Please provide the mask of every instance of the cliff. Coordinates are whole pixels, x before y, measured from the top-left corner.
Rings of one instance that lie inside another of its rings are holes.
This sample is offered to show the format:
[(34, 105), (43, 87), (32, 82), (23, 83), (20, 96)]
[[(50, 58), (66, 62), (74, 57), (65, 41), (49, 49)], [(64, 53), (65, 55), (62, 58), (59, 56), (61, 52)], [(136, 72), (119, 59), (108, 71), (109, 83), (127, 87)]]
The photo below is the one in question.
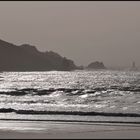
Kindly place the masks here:
[(77, 69), (77, 67), (72, 60), (68, 59), (65, 57), (63, 57), (56, 53), (52, 51), (41, 52), (36, 49), (36, 47), (28, 44), (24, 44), (20, 46), (15, 45), (11, 43), (5, 42), (7, 41), (0, 40), (0, 71), (37, 71), (56, 70), (72, 70)]

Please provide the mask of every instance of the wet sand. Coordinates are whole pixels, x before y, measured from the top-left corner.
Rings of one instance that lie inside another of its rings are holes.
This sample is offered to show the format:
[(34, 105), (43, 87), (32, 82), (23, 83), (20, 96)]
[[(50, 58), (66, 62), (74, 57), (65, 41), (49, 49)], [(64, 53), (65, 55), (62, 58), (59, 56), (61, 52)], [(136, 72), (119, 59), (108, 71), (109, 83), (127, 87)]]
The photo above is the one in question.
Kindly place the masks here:
[(0, 121), (0, 139), (48, 139), (62, 139), (66, 138), (67, 139), (71, 138), (72, 139), (76, 138), (81, 139), (87, 139), (85, 138), (92, 139), (96, 139), (100, 138), (107, 139), (116, 138), (120, 139), (121, 138), (125, 138), (129, 139), (132, 138), (139, 139), (140, 137), (140, 125), (138, 124), (121, 124), (101, 123), (75, 123), (69, 122), (65, 123), (59, 122), (49, 122), (43, 121), (45, 122), (40, 122), (34, 121), (36, 122), (28, 121)]

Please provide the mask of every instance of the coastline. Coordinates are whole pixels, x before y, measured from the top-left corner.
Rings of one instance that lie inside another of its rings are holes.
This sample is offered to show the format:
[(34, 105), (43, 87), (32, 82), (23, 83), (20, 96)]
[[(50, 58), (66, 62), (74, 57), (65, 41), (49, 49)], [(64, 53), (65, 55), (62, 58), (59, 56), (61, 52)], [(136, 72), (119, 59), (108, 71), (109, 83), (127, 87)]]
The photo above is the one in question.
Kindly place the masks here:
[(55, 139), (62, 139), (66, 138), (67, 139), (71, 138), (72, 139), (76, 138), (80, 139), (87, 138), (89, 139), (100, 138), (108, 139), (113, 138), (140, 138), (140, 124), (131, 124), (105, 123), (90, 123), (84, 122), (86, 123), (72, 122), (61, 122), (51, 121), (53, 122), (47, 121), (41, 121), (43, 122), (35, 121), (8, 121), (0, 120), (0, 139), (48, 139), (50, 138)]

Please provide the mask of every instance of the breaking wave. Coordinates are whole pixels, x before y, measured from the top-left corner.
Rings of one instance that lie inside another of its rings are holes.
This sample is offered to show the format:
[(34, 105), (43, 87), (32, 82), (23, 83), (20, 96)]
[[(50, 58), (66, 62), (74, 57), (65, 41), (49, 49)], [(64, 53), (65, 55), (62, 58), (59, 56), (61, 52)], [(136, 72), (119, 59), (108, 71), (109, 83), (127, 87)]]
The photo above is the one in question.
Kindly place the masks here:
[(127, 91), (135, 93), (136, 92), (140, 92), (140, 87), (124, 87), (112, 86), (109, 88), (101, 88), (85, 89), (65, 88), (60, 88), (56, 89), (52, 88), (48, 89), (42, 89), (44, 90), (29, 88), (19, 89), (11, 91), (4, 91), (0, 92), (0, 95), (4, 95), (5, 93), (5, 95), (18, 96), (23, 96), (28, 94), (33, 96), (36, 95), (42, 96), (43, 95), (49, 95), (55, 92), (61, 92), (65, 93), (65, 94), (70, 96), (77, 95), (91, 94), (95, 95), (93, 94), (98, 95), (94, 93), (99, 92), (104, 93), (99, 95), (103, 96), (102, 95), (104, 96), (105, 92), (108, 93), (118, 91)]
[(35, 115), (64, 115), (93, 116), (119, 117), (140, 117), (140, 78), (139, 80), (140, 72), (132, 72), (110, 71), (86, 71), (64, 72), (58, 72), (54, 71), (52, 72), (5, 72), (1, 73), (0, 78), (0, 117), (1, 119), (1, 114), (6, 113), (6, 114), (10, 113), (30, 115), (28, 114)]
[(40, 114), (44, 115), (42, 114), (49, 115), (74, 115), (87, 116), (85, 115), (92, 116), (106, 116), (110, 117), (108, 116), (113, 117), (140, 117), (140, 114), (130, 113), (115, 113), (99, 112), (88, 112), (72, 111), (45, 111), (29, 110), (17, 110), (10, 108), (1, 108), (0, 111), (0, 113), (9, 113), (13, 112), (19, 114), (30, 114), (35, 115), (33, 114), (37, 115), (36, 114), (42, 115)]

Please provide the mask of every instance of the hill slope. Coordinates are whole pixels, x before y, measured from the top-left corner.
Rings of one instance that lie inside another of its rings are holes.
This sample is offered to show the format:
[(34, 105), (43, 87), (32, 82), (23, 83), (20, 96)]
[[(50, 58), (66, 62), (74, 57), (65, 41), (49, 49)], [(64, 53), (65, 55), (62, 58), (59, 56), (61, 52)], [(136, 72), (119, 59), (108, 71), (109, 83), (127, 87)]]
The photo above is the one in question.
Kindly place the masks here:
[(54, 52), (50, 51), (51, 52), (45, 51), (47, 52), (41, 52), (37, 50), (35, 46), (27, 45), (29, 44), (24, 44), (20, 46), (15, 45), (11, 43), (5, 42), (7, 41), (0, 40), (0, 71), (36, 71), (55, 70), (73, 70), (77, 68), (73, 61), (61, 56), (58, 54)]

